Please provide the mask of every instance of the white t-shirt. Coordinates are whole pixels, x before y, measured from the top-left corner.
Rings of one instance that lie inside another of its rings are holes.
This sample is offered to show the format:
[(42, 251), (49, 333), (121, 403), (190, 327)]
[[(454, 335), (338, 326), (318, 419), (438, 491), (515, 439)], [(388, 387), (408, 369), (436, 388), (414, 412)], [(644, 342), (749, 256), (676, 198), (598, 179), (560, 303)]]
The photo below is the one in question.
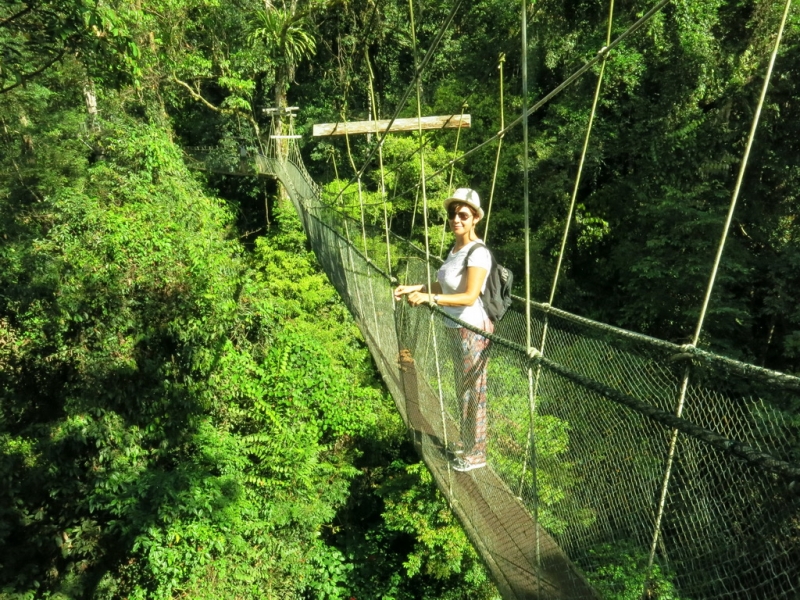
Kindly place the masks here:
[[(485, 246), (475, 249), (470, 256), (468, 264), (464, 267), (467, 254), (474, 244), (482, 240), (477, 240), (467, 244), (454, 254), (452, 250), (448, 253), (448, 257), (437, 272), (437, 279), (441, 286), (443, 294), (453, 294), (466, 292), (467, 281), (466, 272), (466, 267), (480, 267), (486, 269), (487, 276), (492, 266), (492, 259), (490, 253)], [(488, 318), (480, 295), (473, 305), (456, 307), (448, 306), (441, 306), (447, 314), (482, 329)], [(455, 328), (460, 326), (455, 322), (446, 318), (445, 323), (447, 327)], [(485, 292), (486, 280), (485, 277), (481, 287), (481, 292)]]

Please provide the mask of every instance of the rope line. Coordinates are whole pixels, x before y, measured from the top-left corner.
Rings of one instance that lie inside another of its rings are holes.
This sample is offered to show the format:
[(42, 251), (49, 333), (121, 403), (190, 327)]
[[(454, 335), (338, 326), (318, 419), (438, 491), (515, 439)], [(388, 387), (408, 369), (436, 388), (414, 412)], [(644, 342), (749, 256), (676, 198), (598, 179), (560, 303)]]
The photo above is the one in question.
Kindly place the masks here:
[(700, 314), (693, 338), (693, 345), (697, 345), (716, 278), (724, 248), (745, 173), (766, 95), (771, 78), (778, 50), (780, 46), (791, 4), (791, 0), (786, 0), (786, 2), (778, 32), (773, 49), (757, 106), (748, 137), (744, 154), (742, 159), (725, 224), (722, 233)]
[[(486, 217), (483, 237), (484, 243), (488, 243), (489, 228), (494, 196), (503, 140), (503, 136), (499, 136), (498, 143), (488, 205), (486, 213)], [(499, 81), (499, 97), (500, 119), (500, 132), (505, 128), (504, 121), (504, 91), (503, 68), (505, 61), (505, 53), (500, 54), (498, 68), (500, 72)]]
[[(716, 254), (705, 295), (692, 340), (691, 346), (696, 347), (699, 341), (704, 321), (730, 226), (740, 191), (753, 141), (758, 127), (761, 113), (791, 4), (791, 0), (787, 0), (785, 6), (765, 77), (759, 100), (752, 122), (725, 223)], [(675, 428), (672, 433), (665, 468), (649, 557), (645, 591), (654, 560), (662, 523), (679, 434), (679, 429)], [(690, 370), (688, 365), (684, 370), (684, 375), (675, 412), (677, 417), (681, 417), (686, 401), (686, 396), (690, 375)]]
[[(438, 31), (431, 45), (422, 60), (416, 68), (414, 78), (402, 96), (394, 113), (390, 119), (387, 127), (383, 134), (378, 137), (378, 141), (369, 152), (358, 174), (362, 176), (373, 159), (378, 147), (382, 146), (387, 135), (391, 127), (402, 111), (412, 92), (420, 81), (422, 73), (425, 69), (432, 58), (441, 41), (446, 31), (452, 22), (463, 0), (455, 0), (452, 8), (445, 21)], [(357, 177), (353, 177), (346, 185), (344, 189), (355, 183)], [(335, 203), (338, 197), (333, 202)]]
[[(430, 243), (428, 216), (428, 207), (425, 165), (425, 154), (423, 150), (423, 134), (421, 118), (421, 77), (416, 77), (416, 96), (420, 150), (419, 156), (420, 164), (421, 187), (423, 203), (423, 216), (425, 245), (427, 289), (430, 293), (432, 286)], [(432, 338), (435, 363), (438, 395), (441, 422), (445, 424), (444, 392), (443, 394), (439, 351), (433, 313), (430, 317), (430, 330)], [(420, 72), (417, 63), (417, 56), (416, 33), (413, 4), (413, 0), (409, 0), (410, 23), (415, 71)], [(450, 496), (452, 497), (452, 484), (450, 463), (448, 461), (447, 466)], [(447, 427), (443, 427), (443, 437), (446, 448), (448, 444), (448, 436)]]
[[(358, 196), (361, 219), (360, 225), (362, 232), (364, 248), (364, 255), (367, 256), (366, 232), (364, 224), (363, 205), (361, 185), (361, 177), (358, 175)], [(349, 227), (347, 225), (347, 221), (345, 221), (345, 227), (346, 237), (348, 241), (348, 255), (350, 262), (352, 271), (355, 272), (355, 265), (352, 254), (352, 251), (357, 249), (350, 239)], [(352, 155), (348, 132), (345, 130), (345, 136), (348, 159), (354, 171), (356, 171), (355, 163)], [(359, 311), (363, 314), (364, 310), (361, 289), (357, 282), (355, 284), (356, 296), (358, 301)], [(347, 103), (346, 96), (342, 106), (342, 118), (346, 121), (346, 111)], [(343, 207), (344, 205), (344, 196), (340, 195)]]
[[(442, 225), (442, 232), (439, 252), (438, 253), (438, 257), (442, 257), (444, 250), (444, 246), (447, 228), (447, 221), (445, 220)], [(453, 188), (452, 183), (454, 174), (455, 164), (452, 165), (448, 185), (448, 195), (453, 194)], [(459, 125), (457, 132), (453, 154), (455, 156), (457, 155), (459, 142), (460, 138), (461, 128)], [(464, 112), (468, 105), (467, 106), (466, 102), (462, 104), (461, 109), (460, 119), (459, 123), (463, 122), (463, 118)]]
[[(571, 227), (578, 192), (581, 181), (598, 102), (602, 85), (608, 54), (603, 53), (591, 109), (580, 158), (562, 238), (548, 303), (553, 304), (566, 247), (569, 231)], [(610, 0), (606, 39), (604, 49), (611, 43), (611, 33), (613, 21), (614, 0)], [(544, 341), (543, 339), (541, 351), (544, 352)]]
[[(521, 53), (522, 75), (522, 105), (523, 145), (523, 175), (525, 272), (526, 309), (525, 314), (526, 338), (526, 355), (532, 346), (532, 321), (530, 308), (531, 292), (530, 206), (529, 197), (529, 156), (528, 119), (523, 116), (528, 114), (528, 60), (527, 23), (527, 0), (521, 0)], [(537, 582), (541, 595), (541, 550), (539, 520), (539, 503), (537, 453), (535, 436), (536, 398), (532, 368), (530, 363), (527, 368), (528, 390), (528, 404), (529, 420), (526, 447), (523, 457), (523, 465), (520, 481), (520, 496), (522, 489), (528, 459), (530, 455), (532, 482), (532, 496), (534, 524), (536, 524), (535, 535), (535, 549), (537, 576)]]
[[(580, 78), (585, 73), (593, 67), (622, 42), (641, 28), (672, 0), (660, 0), (650, 10), (608, 45), (599, 51), (596, 55), (559, 84), (545, 96), (528, 109), (526, 116), (532, 115)], [(524, 120), (521, 115), (508, 125), (504, 129), (465, 152), (451, 162), (460, 162), (512, 130)], [(438, 177), (452, 165), (448, 162), (435, 172), (429, 174), (429, 178)], [(398, 195), (402, 197), (412, 192), (415, 188), (411, 187)]]
[[(380, 188), (381, 202), (383, 210), (384, 228), (386, 245), (387, 267), (387, 271), (392, 271), (391, 246), (389, 232), (389, 223), (388, 216), (387, 197), (385, 183), (385, 174), (383, 158), (383, 149), (381, 144), (378, 149), (380, 177)], [(368, 51), (365, 49), (365, 60), (368, 70), (368, 76), (369, 90), (373, 112), (373, 117), (376, 122), (378, 119), (378, 113), (374, 90), (374, 75), (369, 57)], [(394, 310), (395, 303), (391, 302)], [(377, 1), (375, 6), (377, 10)], [(389, 291), (391, 296), (391, 289)]]
[[(767, 383), (789, 390), (800, 391), (800, 377), (751, 364), (746, 363), (707, 351), (689, 344), (682, 345), (671, 342), (590, 319), (544, 303), (531, 300), (531, 308), (543, 313), (547, 313), (579, 325), (663, 350), (674, 355), (674, 360), (695, 359), (709, 365), (723, 368), (742, 378), (757, 378)], [(420, 256), (424, 256), (424, 249), (417, 246), (410, 240), (389, 229), (390, 237), (416, 251)], [(353, 220), (353, 218), (334, 207), (323, 202), (322, 207), (337, 214), (339, 218)], [(512, 294), (513, 299), (524, 307), (525, 298)], [(384, 278), (397, 282), (394, 276), (382, 270)], [(441, 264), (442, 259), (432, 255), (430, 259)], [(519, 346), (524, 352), (524, 346)]]
[[(700, 426), (685, 418), (663, 410), (639, 400), (625, 393), (574, 371), (557, 361), (544, 357), (535, 349), (529, 351), (523, 346), (496, 334), (492, 334), (448, 314), (438, 305), (429, 305), (428, 309), (443, 319), (450, 319), (460, 326), (490, 339), (493, 343), (526, 356), (531, 365), (541, 364), (545, 368), (571, 381), (589, 389), (618, 404), (623, 405), (640, 414), (706, 443), (725, 453), (732, 454), (754, 466), (764, 468), (783, 477), (794, 480), (800, 478), (800, 465), (776, 458), (770, 454), (739, 441), (731, 439), (711, 430)], [(391, 286), (397, 282), (373, 262), (365, 257), (354, 247), (353, 252), (362, 258), (369, 267), (384, 278)], [(311, 212), (309, 216), (343, 242), (352, 246), (349, 241), (326, 222)], [(555, 309), (550, 310), (570, 317), (575, 316)]]

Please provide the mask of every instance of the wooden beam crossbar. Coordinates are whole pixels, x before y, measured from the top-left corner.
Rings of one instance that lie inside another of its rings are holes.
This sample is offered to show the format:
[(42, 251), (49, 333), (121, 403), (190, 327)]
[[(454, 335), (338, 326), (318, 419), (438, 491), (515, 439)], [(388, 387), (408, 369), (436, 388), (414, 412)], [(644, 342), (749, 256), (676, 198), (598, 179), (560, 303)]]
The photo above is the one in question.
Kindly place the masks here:
[(390, 120), (344, 122), (315, 124), (312, 135), (316, 137), (325, 136), (363, 134), (374, 134), (386, 132), (416, 131), (420, 129), (428, 130), (433, 129), (471, 127), (471, 114), (457, 115), (433, 116), (418, 118), (409, 118), (395, 119), (390, 128)]

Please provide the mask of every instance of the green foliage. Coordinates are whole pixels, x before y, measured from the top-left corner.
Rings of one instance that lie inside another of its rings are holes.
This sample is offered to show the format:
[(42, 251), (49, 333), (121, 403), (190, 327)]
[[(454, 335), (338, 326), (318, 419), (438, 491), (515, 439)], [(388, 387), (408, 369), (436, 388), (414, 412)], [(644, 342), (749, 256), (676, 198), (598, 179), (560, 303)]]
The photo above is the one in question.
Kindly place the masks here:
[[(91, 141), (104, 158), (91, 164), (68, 135), (60, 140), (46, 114), (58, 97), (41, 92), (23, 97), (37, 154), (23, 163), (18, 177), (4, 177), (2, 277), (2, 412), (0, 416), (0, 471), (4, 484), (0, 499), (0, 585), (6, 594), (38, 589), (38, 593), (159, 598), (182, 594), (191, 596), (286, 597), (303, 593), (338, 598), (349, 568), (340, 553), (320, 540), (320, 533), (348, 497), (354, 439), (374, 424), (375, 406), (385, 401), (351, 322), (341, 320), (345, 311), (314, 266), (313, 254), (295, 252), (296, 224), (282, 235), (288, 249), (279, 251), (263, 240), (251, 264), (231, 235), (231, 214), (220, 201), (206, 195), (184, 168), (180, 154), (159, 125), (142, 125), (121, 115)], [(6, 162), (22, 159), (25, 141), (6, 140)], [(326, 314), (333, 325), (317, 332)], [(297, 283), (294, 296), (279, 293)], [(54, 180), (54, 168), (69, 166)]]
[(398, 465), (394, 474), (390, 476), (379, 492), (384, 499), (387, 530), (411, 534), (416, 539), (414, 549), (404, 564), (408, 576), (412, 577), (421, 572), (442, 579), (461, 571), (465, 552), (474, 560), (475, 556), (463, 532), (458, 525), (451, 511), (445, 507), (442, 497), (433, 484), (432, 477), (422, 462), (410, 466)]
[(642, 598), (658, 600), (678, 600), (682, 598), (678, 593), (669, 576), (661, 570), (658, 564), (653, 565), (649, 578), (647, 576), (647, 556), (634, 548), (621, 545), (616, 546), (608, 544), (588, 551), (588, 557), (592, 564), (592, 569), (588, 576), (590, 581), (600, 595), (609, 600), (641, 600)]
[[(233, 237), (232, 214), (222, 202), (206, 194), (186, 171), (180, 154), (158, 123), (142, 124), (124, 113), (103, 122), (100, 134), (84, 134), (83, 142), (64, 130), (80, 131), (81, 115), (69, 108), (70, 99), (35, 85), (14, 94), (4, 114), (7, 124), (20, 109), (26, 117), (18, 137), (6, 137), (0, 287), (2, 410), (0, 411), (0, 588), (7, 597), (341, 597), (359, 589), (362, 596), (363, 567), (335, 541), (335, 521), (361, 502), (383, 502), (372, 488), (350, 487), (361, 473), (354, 465), (365, 452), (387, 456), (399, 449), (405, 432), (377, 383), (374, 369), (352, 319), (316, 265), (291, 207), (278, 207), (269, 236), (259, 239), (247, 256)], [(390, 527), (382, 516), (372, 525), (387, 538), (399, 535), (424, 541), (397, 561), (419, 564), (421, 572), (395, 581), (399, 597), (417, 597), (414, 588), (492, 589), (466, 540), (426, 478), (415, 475), (393, 483), (388, 521), (395, 512), (415, 519), (411, 528), (395, 519)], [(424, 510), (442, 513), (441, 522), (423, 526)], [(370, 500), (353, 500), (353, 490), (362, 489)], [(407, 511), (402, 503), (426, 496)]]
[(139, 64), (140, 50), (136, 40), (130, 29), (130, 11), (126, 6), (117, 4), (106, 5), (85, 0), (49, 1), (25, 1), (13, 0), (0, 7), (0, 54), (4, 58), (0, 64), (0, 94), (4, 94), (34, 79), (71, 54), (79, 55), (90, 77), (110, 85), (119, 85), (136, 81), (142, 74)]
[[(691, 0), (673, 4), (612, 52), (606, 72), (556, 300), (558, 305), (611, 323), (667, 339), (683, 340), (694, 328), (782, 7), (755, 2), (728, 4), (713, 0)], [(789, 371), (798, 370), (796, 355), (797, 304), (789, 291), (796, 283), (797, 234), (794, 213), (798, 150), (792, 99), (798, 94), (798, 30), (796, 14), (790, 16), (707, 319), (703, 343), (729, 355)], [(424, 114), (457, 114), (467, 98), (473, 127), (460, 133), (460, 150), (472, 149), (499, 129), (497, 60), (505, 52), (506, 123), (520, 108), (519, 9), (493, 0), (480, 0), (458, 15), (423, 77), (422, 108)], [(343, 17), (326, 20), (328, 45), (319, 46), (317, 69), (294, 90), (310, 120), (327, 121), (341, 119), (344, 93), (348, 115), (365, 115), (369, 107), (367, 65), (350, 38), (368, 48), (382, 118), (387, 118), (411, 77), (407, 7), (388, 5), (371, 14), (356, 2)], [(594, 76), (587, 75), (530, 117), (532, 276), (534, 298), (545, 299), (549, 292), (595, 84)], [(607, 6), (579, 1), (537, 3), (530, 16), (532, 25), (528, 52), (532, 100), (545, 95), (599, 49), (606, 35)], [(489, 238), (500, 259), (516, 273), (524, 272), (521, 137), (518, 127), (504, 136)], [(395, 134), (388, 138), (383, 153), (396, 233), (421, 239), (417, 186), (421, 172), (414, 135)], [(496, 146), (483, 147), (457, 166), (453, 184), (472, 186), (488, 199)], [(330, 153), (345, 156), (343, 140), (325, 140), (309, 152), (319, 181), (331, 181)], [(440, 241), (439, 191), (448, 185), (448, 170), (428, 180), (432, 240)], [(422, 48), (445, 15), (445, 5), (427, 2), (417, 30)], [(453, 152), (455, 132), (428, 132), (427, 174), (439, 168), (434, 147)], [(612, 38), (622, 32), (651, 5), (639, 1), (615, 10)], [(370, 144), (355, 138), (350, 141), (357, 165)], [(376, 163), (363, 179), (377, 181)], [(400, 114), (417, 114), (412, 101)]]
[[(387, 454), (383, 457), (365, 454), (362, 460), (364, 475), (358, 482), (348, 510), (340, 515), (344, 528), (335, 536), (339, 546), (345, 550), (354, 566), (350, 579), (351, 596), (399, 600), (415, 598), (434, 599), (469, 598), (493, 600), (499, 598), (482, 564), (423, 463), (396, 460), (387, 466), (383, 461), (399, 453), (410, 456), (414, 452), (411, 447), (388, 449), (383, 443), (373, 449)], [(399, 430), (393, 436), (405, 433)]]
[[(265, 121), (258, 109), (273, 102), (301, 105), (300, 132), (313, 122), (391, 114), (414, 70), (406, 3), (300, 1), (278, 8), (251, 0), (228, 5), (214, 0), (163, 0), (129, 5), (76, 2), (9, 2), (0, 11), (0, 236), (0, 590), (9, 597), (283, 597), (488, 598), (494, 593), (474, 553), (408, 445), (348, 312), (319, 272), (290, 209), (278, 206), (269, 234), (247, 254), (235, 238), (236, 202), (266, 196), (263, 184), (228, 184), (231, 204), (213, 198), (186, 170), (167, 123), (192, 142), (258, 148)], [(668, 339), (683, 339), (694, 323), (775, 29), (778, 5), (687, 0), (676, 3), (611, 54), (569, 244), (557, 305)], [(794, 12), (783, 44), (707, 323), (704, 343), (738, 357), (796, 372), (800, 358), (797, 206), (798, 15)], [(461, 132), (459, 151), (474, 147), (499, 129), (497, 58), (506, 52), (506, 118), (519, 111), (518, 7), (496, 0), (480, 0), (461, 12), (423, 76), (422, 112), (456, 115), (468, 99), (473, 128)], [(588, 76), (531, 117), (533, 296), (543, 298), (548, 292), (594, 81)], [(605, 7), (581, 1), (548, 2), (534, 6), (529, 60), (534, 98), (548, 91), (598, 50), (605, 35)], [(542, 521), (554, 534), (565, 530), (565, 510), (589, 527), (596, 516), (571, 494), (576, 482), (564, 458), (582, 423), (544, 414), (535, 430)], [(503, 263), (523, 273), (521, 137), (516, 129), (504, 137), (490, 237)], [(389, 217), (396, 232), (423, 239), (418, 137), (397, 134), (385, 142)], [(445, 241), (440, 203), (451, 185), (447, 163), (454, 155), (455, 131), (424, 134), (430, 226), (433, 242)], [(624, 548), (597, 548), (593, 580), (612, 597), (632, 597), (643, 584), (642, 556)], [(350, 172), (344, 139), (307, 149), (328, 192), (337, 195)], [(490, 144), (456, 167), (451, 184), (474, 186), (487, 199), (496, 148)], [(418, 44), (427, 47), (450, 5), (436, 0), (419, 8)], [(364, 217), (382, 224), (384, 206), (376, 170), (363, 177)], [(84, 91), (96, 90), (103, 130), (85, 127)], [(618, 34), (650, 5), (639, 1), (618, 9), (613, 30)], [(500, 423), (496, 439), (524, 449), (527, 432)], [(670, 579), (654, 570), (651, 593), (675, 598)], [(350, 139), (353, 163), (359, 165), (374, 139)], [(515, 422), (507, 396), (501, 389), (491, 406)], [(341, 209), (360, 221), (361, 203), (348, 193)], [(492, 450), (494, 467), (519, 477), (499, 449)], [(650, 481), (659, 468), (642, 462), (635, 468)], [(376, 84), (377, 108), (366, 99), (369, 80)], [(493, 361), (490, 376), (498, 383), (505, 364)], [(371, 257), (384, 241), (377, 236), (366, 241)], [(602, 461), (607, 449), (599, 439), (592, 454)], [(410, 103), (401, 116), (417, 114)]]

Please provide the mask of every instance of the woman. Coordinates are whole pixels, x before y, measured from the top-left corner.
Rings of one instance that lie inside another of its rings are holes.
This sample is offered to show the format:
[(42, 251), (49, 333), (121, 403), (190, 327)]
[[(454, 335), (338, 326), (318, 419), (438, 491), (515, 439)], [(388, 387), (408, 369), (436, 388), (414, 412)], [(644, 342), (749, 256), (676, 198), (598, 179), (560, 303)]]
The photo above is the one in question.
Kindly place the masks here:
[[(424, 303), (437, 303), (449, 315), (490, 333), (495, 329), (484, 308), (480, 295), (485, 289), (487, 275), (492, 267), (492, 256), (475, 232), (476, 225), (484, 215), (477, 192), (467, 188), (459, 188), (444, 203), (450, 225), (455, 236), (455, 244), (437, 273), (437, 280), (428, 291), (425, 285), (405, 285), (397, 287), (394, 293), (396, 301), (406, 296), (410, 306), (417, 306)], [(447, 318), (444, 322), (450, 333), (453, 351), (456, 389), (461, 405), (461, 440), (455, 447), (454, 470), (468, 471), (486, 466), (486, 435), (487, 431), (486, 390), (489, 340)]]

